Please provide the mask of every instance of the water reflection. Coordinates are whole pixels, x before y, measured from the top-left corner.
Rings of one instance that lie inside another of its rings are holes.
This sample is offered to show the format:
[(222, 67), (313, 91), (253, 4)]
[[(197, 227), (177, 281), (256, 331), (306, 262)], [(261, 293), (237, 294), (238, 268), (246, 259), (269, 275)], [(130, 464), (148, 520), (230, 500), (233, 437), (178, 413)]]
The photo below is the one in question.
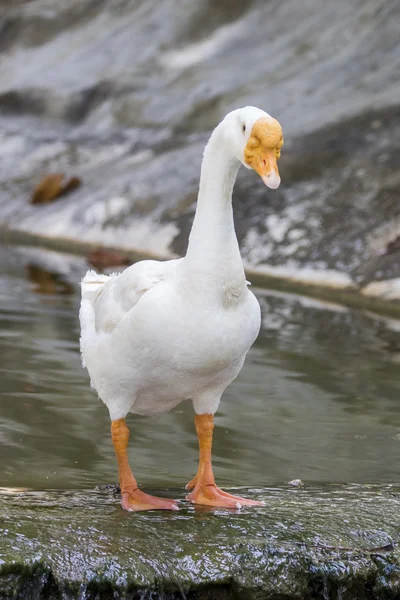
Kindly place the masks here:
[[(215, 472), (221, 485), (264, 485), (298, 479), (308, 482), (386, 482), (398, 480), (400, 449), (399, 371), (400, 325), (398, 321), (294, 296), (287, 296), (274, 292), (260, 292), (264, 328), (238, 379), (226, 392), (216, 419), (217, 426), (214, 445)], [(83, 259), (32, 249), (0, 248), (0, 328), (2, 340), (0, 351), (0, 487), (83, 488), (116, 480), (116, 468), (109, 433), (109, 420), (106, 408), (89, 389), (87, 375), (80, 365), (78, 338), (79, 279), (87, 267)], [(131, 416), (129, 420), (132, 430), (131, 460), (140, 484), (149, 487), (182, 487), (195, 473), (197, 462), (197, 442), (193, 425), (193, 411), (189, 402), (169, 413), (150, 418)]]
[(32, 289), (38, 293), (51, 295), (54, 294), (64, 294), (69, 295), (73, 294), (74, 290), (73, 286), (69, 282), (61, 280), (58, 273), (49, 271), (41, 266), (36, 264), (27, 264), (26, 269), (28, 279), (36, 285)]

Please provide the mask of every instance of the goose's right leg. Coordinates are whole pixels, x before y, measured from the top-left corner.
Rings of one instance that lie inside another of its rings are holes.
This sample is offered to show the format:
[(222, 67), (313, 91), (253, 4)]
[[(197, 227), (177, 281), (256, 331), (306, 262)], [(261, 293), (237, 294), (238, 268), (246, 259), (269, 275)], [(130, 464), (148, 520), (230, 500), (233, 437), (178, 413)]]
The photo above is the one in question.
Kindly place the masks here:
[(129, 436), (129, 431), (124, 418), (112, 421), (111, 428), (112, 439), (117, 459), (119, 471), (119, 480), (121, 491), (121, 499), (122, 506), (125, 510), (130, 511), (161, 510), (179, 510), (175, 501), (156, 497), (146, 494), (138, 489), (138, 485), (129, 465), (127, 451)]

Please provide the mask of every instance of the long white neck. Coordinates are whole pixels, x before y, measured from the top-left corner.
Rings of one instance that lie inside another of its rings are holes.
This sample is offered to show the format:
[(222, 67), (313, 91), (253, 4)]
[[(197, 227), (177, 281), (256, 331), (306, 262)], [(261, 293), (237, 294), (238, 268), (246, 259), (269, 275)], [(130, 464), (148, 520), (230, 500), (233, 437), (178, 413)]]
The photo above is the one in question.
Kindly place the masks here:
[(223, 143), (223, 132), (220, 125), (213, 133), (205, 149), (203, 158), (197, 206), (185, 261), (186, 273), (190, 273), (198, 277), (202, 274), (208, 276), (213, 275), (225, 281), (229, 278), (234, 278), (245, 285), (244, 271), (234, 226), (232, 203), (232, 192), (240, 164), (237, 158), (228, 154)]

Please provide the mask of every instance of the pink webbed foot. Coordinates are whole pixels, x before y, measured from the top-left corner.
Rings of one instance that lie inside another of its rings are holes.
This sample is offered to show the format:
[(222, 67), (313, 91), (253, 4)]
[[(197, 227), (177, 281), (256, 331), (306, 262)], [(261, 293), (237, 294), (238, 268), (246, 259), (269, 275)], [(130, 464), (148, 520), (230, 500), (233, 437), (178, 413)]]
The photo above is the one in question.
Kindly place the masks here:
[(171, 510), (178, 511), (179, 509), (176, 501), (157, 497), (145, 493), (138, 489), (134, 490), (136, 491), (120, 493), (122, 498), (121, 503), (123, 508), (128, 511), (138, 511), (161, 510)]
[(220, 507), (239, 509), (244, 506), (260, 507), (265, 506), (264, 502), (255, 501), (227, 493), (217, 487), (215, 483), (207, 484), (192, 480), (186, 487), (191, 486), (195, 489), (185, 498), (194, 504), (197, 504), (205, 506)]

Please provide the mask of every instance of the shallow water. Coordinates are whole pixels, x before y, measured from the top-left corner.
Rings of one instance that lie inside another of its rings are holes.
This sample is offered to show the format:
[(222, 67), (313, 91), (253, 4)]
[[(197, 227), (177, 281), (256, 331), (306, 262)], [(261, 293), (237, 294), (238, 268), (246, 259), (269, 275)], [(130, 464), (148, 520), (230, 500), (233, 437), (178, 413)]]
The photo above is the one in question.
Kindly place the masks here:
[[(263, 291), (259, 293), (263, 314), (263, 329), (239, 377), (224, 394), (216, 420), (214, 455), (216, 477), (221, 485), (266, 485), (298, 479), (308, 482), (390, 482), (399, 480), (400, 448), (400, 322), (304, 298)], [(109, 418), (106, 408), (89, 389), (88, 376), (80, 366), (78, 321), (79, 291), (77, 283), (87, 266), (82, 259), (31, 249), (0, 247), (0, 486), (34, 488), (85, 488), (116, 481), (117, 473), (109, 431)], [(149, 418), (131, 416), (131, 463), (140, 484), (145, 487), (183, 487), (195, 472), (197, 464), (197, 446), (191, 405), (188, 401), (169, 413)]]

